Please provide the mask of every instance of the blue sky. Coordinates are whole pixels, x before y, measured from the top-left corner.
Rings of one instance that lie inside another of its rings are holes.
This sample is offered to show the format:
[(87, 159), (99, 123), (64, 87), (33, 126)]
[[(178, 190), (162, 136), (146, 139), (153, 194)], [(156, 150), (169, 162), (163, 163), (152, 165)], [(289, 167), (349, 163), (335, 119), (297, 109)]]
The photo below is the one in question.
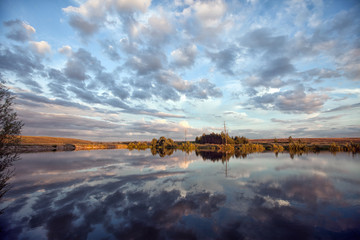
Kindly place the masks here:
[(360, 133), (360, 1), (323, 1), (319, 0), (267, 1), (254, 0), (240, 1), (198, 1), (188, 0), (166, 1), (136, 0), (17, 1), (1, 0), (0, 11), (1, 28), (0, 59), (1, 79), (16, 96), (16, 109), (20, 118), (25, 123), (23, 135), (73, 137), (94, 140), (114, 141), (131, 140), (150, 140), (154, 137), (164, 136), (179, 140), (183, 139), (185, 129), (190, 140), (203, 133), (220, 132), (225, 120), (231, 135), (239, 135), (251, 138), (312, 137), (359, 137)]

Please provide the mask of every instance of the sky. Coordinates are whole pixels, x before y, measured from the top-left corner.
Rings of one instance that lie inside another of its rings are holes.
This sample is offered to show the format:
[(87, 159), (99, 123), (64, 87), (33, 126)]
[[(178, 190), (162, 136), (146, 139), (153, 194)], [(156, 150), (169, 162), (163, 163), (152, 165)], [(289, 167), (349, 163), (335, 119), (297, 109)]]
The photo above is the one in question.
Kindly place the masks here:
[(22, 135), (66, 137), (103, 141), (149, 140), (163, 136), (178, 140), (188, 139), (192, 140), (203, 133), (222, 132), (225, 122), (230, 135), (252, 138), (320, 137), (360, 137), (360, 2), (356, 0), (330, 1), (314, 0), (266, 1), (255, 0), (231, 1), (214, 0), (208, 1), (178, 0), (174, 1), (129, 0), (22, 0), (0, 0), (0, 80), (16, 95), (15, 108), (24, 125)]

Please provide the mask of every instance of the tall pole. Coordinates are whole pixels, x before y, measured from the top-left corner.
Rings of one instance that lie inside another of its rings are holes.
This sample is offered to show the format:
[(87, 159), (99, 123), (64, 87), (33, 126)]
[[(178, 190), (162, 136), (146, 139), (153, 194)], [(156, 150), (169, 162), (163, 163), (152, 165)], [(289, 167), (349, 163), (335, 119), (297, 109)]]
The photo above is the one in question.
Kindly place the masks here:
[(225, 120), (224, 122), (224, 127), (225, 141), (225, 145), (227, 145), (227, 138), (226, 125)]

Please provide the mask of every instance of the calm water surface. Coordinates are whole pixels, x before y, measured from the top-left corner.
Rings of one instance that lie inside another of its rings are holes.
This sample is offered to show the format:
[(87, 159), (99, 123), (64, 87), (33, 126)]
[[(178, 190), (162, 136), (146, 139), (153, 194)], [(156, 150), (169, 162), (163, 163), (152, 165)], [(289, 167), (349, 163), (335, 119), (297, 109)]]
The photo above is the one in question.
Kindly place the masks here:
[(244, 158), (231, 157), (228, 162), (220, 157), (198, 156), (193, 152), (188, 155), (179, 151), (170, 156), (161, 157), (152, 155), (150, 151), (102, 150), (88, 151), (23, 154), (22, 160), (16, 163), (16, 176), (11, 180), (13, 187), (2, 201), (0, 207), (6, 207), (4, 214), (0, 216), (1, 238), (6, 239), (212, 239), (360, 239), (360, 156), (341, 153), (334, 156), (329, 153), (311, 154), (291, 158), (286, 153), (276, 156), (272, 153), (251, 154)]

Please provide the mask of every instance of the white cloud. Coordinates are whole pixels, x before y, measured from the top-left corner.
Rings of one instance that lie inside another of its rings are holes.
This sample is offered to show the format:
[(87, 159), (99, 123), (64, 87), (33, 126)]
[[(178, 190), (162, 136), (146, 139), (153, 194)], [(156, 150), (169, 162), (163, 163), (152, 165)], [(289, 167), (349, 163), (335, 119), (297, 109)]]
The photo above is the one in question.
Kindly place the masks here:
[(26, 31), (28, 35), (31, 35), (35, 33), (36, 32), (35, 28), (28, 24), (29, 23), (22, 22), (22, 25), (23, 27)]
[(196, 45), (192, 44), (184, 48), (178, 49), (175, 50), (171, 52), (171, 55), (173, 59), (174, 64), (181, 67), (186, 67), (190, 66), (194, 64), (195, 58), (197, 53), (197, 49)]
[(11, 30), (7, 35), (7, 37), (16, 41), (24, 42), (30, 40), (32, 36), (36, 31), (34, 27), (33, 27), (29, 24), (23, 21), (16, 19), (18, 20), (15, 20), (7, 21), (3, 23), (6, 27), (10, 27), (12, 29)]
[(180, 126), (186, 128), (190, 128), (190, 126), (188, 122), (184, 120), (185, 121), (180, 121), (179, 124)]
[(72, 48), (70, 46), (66, 45), (64, 46), (59, 49), (58, 48), (58, 52), (67, 56), (70, 57), (72, 53)]
[(149, 40), (150, 44), (158, 46), (162, 44), (167, 41), (174, 31), (170, 18), (165, 15), (165, 14), (162, 13), (157, 15), (152, 15), (148, 20), (148, 27), (143, 29), (144, 36), (145, 38), (143, 39)]
[(44, 55), (50, 53), (51, 53), (51, 47), (49, 43), (45, 41), (38, 41), (40, 42), (31, 41), (30, 43), (32, 50), (36, 52), (37, 54)]
[(226, 11), (226, 3), (220, 0), (216, 0), (214, 1), (198, 1), (192, 6), (195, 11), (196, 16), (204, 27), (214, 27), (220, 24), (220, 22)]
[(157, 31), (155, 32), (166, 34), (170, 33), (172, 30), (173, 29), (171, 24), (169, 23), (168, 19), (167, 19), (163, 16), (158, 16), (154, 15), (149, 18), (148, 22), (151, 28), (152, 28)]
[[(145, 13), (151, 4), (151, 0), (88, 0), (83, 3), (78, 7), (71, 6), (61, 9), (66, 13), (70, 14), (70, 25), (79, 31), (82, 37), (91, 35), (98, 31), (100, 27), (105, 26), (110, 18), (114, 16), (127, 18), (125, 15), (128, 13), (141, 12)], [(131, 24), (131, 22), (126, 22), (125, 25)]]
[(151, 3), (151, 0), (117, 0), (113, 2), (115, 2), (115, 5), (119, 11), (137, 11), (146, 12)]
[(138, 11), (145, 12), (151, 4), (151, 0), (88, 0), (82, 4), (78, 7), (70, 6), (63, 8), (63, 11), (67, 13), (73, 13), (82, 15), (83, 17), (92, 18), (103, 18), (106, 13), (111, 12), (114, 8), (119, 12), (133, 12)]
[(348, 51), (336, 59), (336, 62), (345, 73), (348, 78), (355, 81), (360, 81), (360, 48), (356, 48)]

